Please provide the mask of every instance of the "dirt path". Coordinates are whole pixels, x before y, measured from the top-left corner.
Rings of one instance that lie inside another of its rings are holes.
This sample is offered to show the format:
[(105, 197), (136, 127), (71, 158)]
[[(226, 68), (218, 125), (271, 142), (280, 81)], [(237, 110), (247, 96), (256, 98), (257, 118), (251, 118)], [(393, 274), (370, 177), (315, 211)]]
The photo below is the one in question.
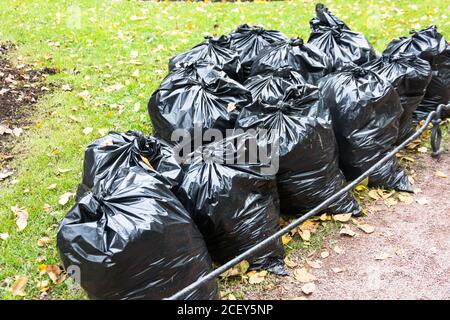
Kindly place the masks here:
[[(335, 234), (325, 241), (327, 247), (308, 259), (322, 261), (320, 268), (314, 269), (307, 265), (308, 272), (316, 277), (314, 292), (308, 296), (303, 295), (301, 288), (303, 284), (294, 279), (294, 269), (290, 269), (288, 277), (274, 279), (273, 285), (263, 291), (247, 292), (246, 299), (373, 299), (450, 299), (450, 154), (443, 154), (438, 163), (427, 154), (419, 157), (413, 167), (415, 171), (415, 187), (419, 192), (413, 195), (414, 202), (409, 204), (401, 202), (390, 207), (381, 199), (367, 206), (367, 216), (358, 220), (358, 223), (366, 223), (376, 228), (373, 233), (367, 234), (353, 226), (356, 236), (352, 237)], [(447, 174), (447, 178), (436, 176), (437, 171)], [(319, 255), (326, 250), (330, 255), (324, 258)], [(336, 245), (344, 252), (338, 253), (334, 250)]]
[[(373, 234), (363, 234), (359, 232), (355, 238), (347, 238), (339, 240), (339, 245), (346, 251), (342, 255), (334, 254), (324, 261), (324, 268), (312, 271), (318, 279), (316, 292), (310, 297), (314, 299), (450, 299), (450, 179), (435, 176), (438, 170), (450, 177), (450, 154), (445, 154), (438, 163), (425, 155), (419, 161), (421, 168), (416, 170), (415, 187), (421, 189), (421, 193), (414, 195), (416, 202), (411, 204), (400, 203), (389, 208), (380, 201), (369, 209), (368, 216), (363, 220), (376, 227)], [(383, 252), (392, 256), (384, 260), (375, 260), (375, 256)], [(344, 272), (336, 274), (330, 269), (334, 267), (346, 268)]]

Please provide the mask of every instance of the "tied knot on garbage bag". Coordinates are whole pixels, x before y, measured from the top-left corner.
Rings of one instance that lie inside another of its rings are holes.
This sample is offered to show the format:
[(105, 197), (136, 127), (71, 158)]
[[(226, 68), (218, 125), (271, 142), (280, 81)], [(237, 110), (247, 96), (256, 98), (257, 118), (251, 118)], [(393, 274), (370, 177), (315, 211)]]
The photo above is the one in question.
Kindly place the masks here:
[(376, 58), (376, 53), (369, 41), (360, 33), (350, 30), (346, 24), (335, 16), (322, 4), (316, 5), (316, 17), (310, 20), (311, 32), (308, 43), (314, 45), (323, 52), (330, 60), (332, 71), (339, 69), (344, 63), (351, 62), (360, 65)]
[(328, 74), (331, 70), (330, 62), (327, 56), (315, 46), (311, 44), (303, 44), (303, 40), (297, 37), (290, 40), (278, 41), (266, 47), (257, 57), (252, 65), (251, 76), (268, 73), (284, 67), (290, 67), (297, 72), (304, 78), (306, 82), (313, 84), (317, 83), (319, 79)]
[[(431, 68), (431, 79), (427, 85), (425, 94), (414, 111), (414, 121), (418, 122), (426, 117), (430, 112), (434, 111), (439, 104), (447, 104), (450, 100), (450, 46), (442, 34), (438, 32), (436, 25), (431, 25), (420, 30), (411, 30), (411, 36), (405, 37), (400, 37), (391, 41), (383, 52), (383, 55), (390, 56), (401, 54), (403, 53), (412, 55), (427, 61)], [(447, 111), (442, 114), (443, 118), (450, 117), (450, 112)]]

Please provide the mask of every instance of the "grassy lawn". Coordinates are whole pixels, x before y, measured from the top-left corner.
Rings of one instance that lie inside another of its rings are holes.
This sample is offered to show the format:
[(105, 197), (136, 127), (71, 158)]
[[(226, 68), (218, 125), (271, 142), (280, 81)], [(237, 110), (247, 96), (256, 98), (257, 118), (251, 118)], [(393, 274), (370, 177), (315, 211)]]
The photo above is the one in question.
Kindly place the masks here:
[[(309, 34), (309, 20), (314, 16), (314, 1), (234, 4), (230, 3), (219, 4), (159, 3), (120, 0), (108, 1), (80, 0), (76, 1), (18, 0), (1, 0), (0, 5), (0, 41), (10, 40), (19, 46), (11, 55), (11, 60), (21, 59), (37, 68), (56, 67), (62, 72), (47, 78), (54, 91), (40, 100), (31, 118), (33, 123), (17, 141), (14, 150), (15, 157), (11, 165), (17, 169), (16, 184), (11, 184), (11, 178), (0, 186), (0, 232), (11, 235), (6, 241), (0, 240), (0, 299), (12, 299), (10, 288), (15, 275), (29, 277), (25, 298), (39, 298), (39, 291), (36, 287), (39, 280), (48, 280), (48, 276), (39, 274), (39, 264), (59, 264), (55, 240), (55, 233), (59, 222), (73, 203), (73, 198), (65, 205), (58, 204), (59, 197), (66, 192), (74, 192), (80, 180), (84, 148), (88, 143), (109, 130), (125, 131), (133, 128), (148, 133), (152, 131), (146, 108), (148, 99), (166, 73), (168, 59), (176, 53), (184, 51), (201, 41), (205, 35), (228, 33), (240, 24), (246, 22), (280, 30), (289, 36), (300, 36), (307, 39)], [(348, 1), (325, 1), (332, 11), (352, 28), (365, 34), (377, 50), (381, 51), (392, 38), (407, 34), (410, 28), (420, 28), (432, 23), (437, 24), (441, 32), (450, 40), (450, 0), (396, 1), (395, 6), (382, 0)], [(70, 280), (57, 285), (51, 284), (50, 294), (52, 299), (76, 299), (85, 297), (83, 292), (72, 289)], [(28, 226), (18, 233), (11, 207), (16, 205), (25, 208), (29, 212)], [(47, 246), (38, 247), (37, 240), (46, 235), (52, 240)], [(71, 91), (62, 90), (62, 85), (70, 85)], [(43, 210), (45, 204), (50, 206), (49, 213)], [(89, 134), (84, 128), (94, 128)], [(56, 184), (56, 188), (48, 189), (51, 184)]]

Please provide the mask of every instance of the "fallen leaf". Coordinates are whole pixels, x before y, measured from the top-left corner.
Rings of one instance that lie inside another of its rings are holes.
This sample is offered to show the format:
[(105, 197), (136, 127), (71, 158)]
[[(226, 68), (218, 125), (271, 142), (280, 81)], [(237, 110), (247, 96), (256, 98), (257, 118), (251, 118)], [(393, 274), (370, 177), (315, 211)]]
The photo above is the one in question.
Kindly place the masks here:
[(4, 241), (5, 241), (9, 238), (9, 234), (7, 233), (0, 233), (0, 239)]
[(11, 207), (12, 212), (16, 215), (16, 224), (18, 228), (18, 231), (20, 231), (24, 230), (27, 225), (28, 220), (29, 216), (27, 210), (16, 205), (17, 206)]
[(227, 107), (227, 111), (230, 112), (231, 112), (236, 109), (236, 104), (232, 102), (231, 102), (229, 103), (228, 103)]
[(45, 272), (49, 277), (52, 281), (54, 283), (60, 283), (59, 280), (58, 276), (62, 273), (62, 270), (56, 265), (47, 265), (45, 271)]
[(252, 284), (257, 284), (262, 283), (267, 275), (267, 271), (259, 271), (261, 272), (256, 272), (249, 276), (249, 283)]
[(43, 256), (39, 256), (36, 260), (37, 263), (40, 263), (46, 260), (46, 256), (42, 255)]
[(126, 86), (121, 83), (116, 83), (118, 84), (114, 84), (104, 88), (104, 92), (109, 93), (121, 90), (122, 89)]
[(296, 266), (299, 265), (288, 258), (290, 257), (286, 257), (284, 260), (285, 263), (287, 267), (292, 268), (298, 267)]
[(331, 268), (334, 273), (340, 273), (345, 271), (345, 269), (337, 267), (333, 267), (335, 268)]
[(299, 234), (303, 241), (309, 241), (311, 236), (311, 234), (309, 230), (303, 230), (305, 231), (300, 231)]
[(357, 192), (361, 192), (369, 189), (368, 188), (368, 187), (364, 185), (361, 184), (357, 186), (356, 185), (355, 189)]
[(311, 268), (318, 269), (322, 268), (322, 261), (318, 260), (312, 260), (314, 261), (309, 260), (306, 260), (307, 263)]
[(321, 251), (320, 257), (321, 255), (322, 259), (324, 259), (328, 257), (329, 256), (329, 252), (327, 251), (323, 251), (322, 253)]
[(72, 89), (70, 85), (66, 84), (65, 84), (63, 86), (62, 84), (61, 90), (63, 91), (67, 91), (65, 92), (69, 91), (72, 91)]
[(47, 280), (41, 280), (43, 281), (38, 281), (36, 285), (36, 287), (39, 291), (43, 292), (44, 290), (44, 292), (49, 290), (49, 281)]
[(15, 296), (24, 296), (26, 295), (24, 290), (25, 290), (26, 287), (28, 282), (28, 277), (24, 276), (20, 277), (17, 277), (12, 286), (12, 294)]
[(379, 200), (380, 198), (380, 197), (377, 190), (371, 190), (368, 192), (368, 196), (374, 200)]
[(437, 177), (444, 178), (448, 178), (448, 177), (444, 172), (438, 170), (438, 172), (437, 170), (435, 174)]
[(308, 271), (306, 268), (299, 268), (294, 271), (294, 278), (298, 281), (304, 283), (311, 282), (316, 280), (316, 277), (310, 273)]
[(428, 151), (429, 150), (425, 147), (419, 147), (418, 150), (420, 153), (427, 153)]
[(90, 135), (88, 134), (92, 133), (93, 129), (92, 127), (88, 127), (84, 128), (82, 132), (83, 132), (84, 135)]
[(57, 184), (55, 183), (51, 184), (46, 188), (49, 190), (55, 189), (57, 186)]
[(429, 204), (429, 201), (425, 198), (418, 198), (416, 201), (417, 203), (421, 205), (425, 205)]
[(76, 194), (69, 192), (67, 192), (60, 196), (58, 203), (61, 205), (63, 205), (67, 204), (71, 197), (72, 197)]
[(382, 253), (378, 253), (375, 257), (375, 260), (383, 260), (393, 257), (389, 254), (384, 252), (380, 252)]
[(237, 298), (231, 293), (227, 296), (228, 300), (237, 300)]
[(333, 249), (337, 254), (342, 254), (346, 251), (340, 247), (336, 245)]
[(353, 237), (357, 234), (354, 231), (348, 227), (344, 227), (346, 228), (342, 228), (339, 233), (342, 235)]
[(430, 251), (434, 254), (435, 254), (439, 251), (438, 250), (436, 247), (432, 247), (431, 249), (430, 247)]
[(310, 282), (311, 283), (307, 283), (302, 286), (301, 289), (304, 294), (308, 295), (312, 294), (315, 290), (316, 289), (316, 285), (314, 283)]
[(384, 200), (385, 204), (389, 207), (394, 206), (398, 204), (398, 201), (396, 199), (392, 198), (388, 198)]
[(18, 137), (23, 133), (23, 129), (21, 128), (14, 128), (12, 131), (13, 135), (17, 137)]
[(284, 234), (286, 235), (283, 235), (281, 239), (282, 239), (282, 243), (283, 245), (287, 245), (292, 239), (292, 237), (288, 234)]
[(78, 92), (78, 97), (82, 99), (83, 100), (87, 100), (90, 96), (90, 94), (88, 90), (85, 90), (83, 91), (79, 93)]
[(373, 233), (375, 229), (374, 227), (368, 224), (358, 224), (357, 227), (363, 231), (368, 234)]
[(413, 196), (412, 198), (409, 194), (405, 193), (400, 193), (399, 192), (398, 197), (400, 201), (406, 203), (404, 204), (408, 204), (408, 205), (413, 203), (414, 201)]
[(343, 222), (347, 222), (351, 219), (352, 215), (351, 213), (346, 213), (348, 214), (339, 214), (333, 215), (333, 220), (336, 221)]
[(37, 243), (38, 247), (43, 247), (47, 246), (50, 242), (51, 241), (49, 237), (44, 236), (39, 239), (38, 239)]
[(70, 169), (66, 169), (58, 168), (58, 172), (60, 173), (64, 173), (69, 172), (72, 170)]
[(5, 172), (0, 172), (0, 181), (1, 181), (13, 175), (13, 172), (11, 171), (7, 171)]

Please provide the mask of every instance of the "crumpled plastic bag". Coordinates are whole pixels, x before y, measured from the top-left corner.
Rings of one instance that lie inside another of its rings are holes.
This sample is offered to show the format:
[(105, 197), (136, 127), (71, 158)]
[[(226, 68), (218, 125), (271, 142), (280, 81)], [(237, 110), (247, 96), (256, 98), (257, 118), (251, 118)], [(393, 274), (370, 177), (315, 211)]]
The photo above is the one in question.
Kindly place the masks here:
[[(395, 39), (389, 43), (382, 55), (393, 55), (401, 53), (411, 54), (419, 57), (429, 62), (432, 70), (432, 79), (428, 86), (424, 98), (417, 108), (415, 115), (416, 119), (420, 120), (426, 117), (430, 112), (435, 111), (439, 104), (447, 104), (450, 100), (450, 46), (442, 35), (437, 30), (436, 25), (431, 25), (421, 30), (412, 30), (410, 37), (402, 37)], [(450, 117), (450, 111), (441, 115), (445, 117)]]
[(211, 62), (222, 70), (231, 78), (240, 82), (243, 80), (243, 71), (241, 66), (239, 54), (234, 50), (230, 49), (230, 39), (226, 36), (214, 37), (209, 36), (205, 37), (205, 41), (197, 45), (191, 49), (185, 52), (172, 57), (169, 62), (169, 70), (171, 71), (175, 68), (177, 64), (184, 63), (193, 63), (197, 61), (202, 61)]
[[(80, 279), (81, 285), (92, 299), (161, 299), (169, 297), (206, 274), (212, 271), (212, 262), (203, 239), (200, 233), (188, 213), (165, 183), (165, 179), (158, 173), (150, 169), (135, 166), (128, 168), (119, 168), (114, 174), (96, 182), (92, 190), (84, 194), (62, 221), (57, 236), (57, 244), (65, 268), (79, 273), (73, 276)], [(218, 299), (218, 290), (215, 281), (211, 280), (193, 292), (183, 297), (185, 299)]]
[(254, 62), (252, 68), (251, 75), (263, 74), (267, 72), (273, 72), (283, 67), (290, 66), (301, 75), (308, 83), (315, 84), (317, 83), (319, 79), (331, 72), (331, 63), (325, 54), (315, 46), (312, 44), (305, 44), (302, 39), (297, 37), (289, 40), (280, 41), (270, 45), (263, 50), (258, 56)]
[[(282, 214), (304, 214), (341, 190), (346, 185), (344, 176), (339, 168), (337, 144), (334, 133), (329, 110), (322, 100), (318, 88), (308, 84), (302, 84), (288, 88), (283, 99), (277, 103), (272, 104), (258, 100), (243, 110), (236, 124), (236, 128), (240, 128), (246, 130), (253, 129), (257, 130), (264, 129), (268, 130), (268, 140), (272, 143), (279, 138), (279, 162), (280, 166), (277, 175), (278, 187), (281, 205)], [(361, 209), (351, 194), (347, 193), (322, 211), (335, 214), (351, 213), (355, 216), (361, 215)]]
[[(245, 149), (249, 139), (246, 133), (228, 137), (223, 140), (200, 147), (186, 160), (184, 179), (179, 188), (177, 195), (180, 200), (188, 210), (202, 233), (213, 261), (222, 264), (251, 248), (279, 230), (278, 224), (280, 216), (279, 201), (275, 176), (263, 170), (267, 165), (256, 160), (252, 161), (243, 161), (242, 155), (248, 153)], [(277, 274), (286, 275), (284, 268), (284, 249), (279, 239), (249, 258), (250, 270), (259, 269), (266, 269)]]
[(282, 67), (272, 72), (268, 72), (252, 76), (243, 84), (251, 93), (254, 101), (259, 99), (269, 103), (275, 103), (282, 99), (287, 89), (292, 85), (303, 84), (307, 82), (298, 72), (294, 71), (292, 67)]
[(401, 143), (411, 136), (415, 131), (413, 120), (413, 115), (423, 98), (427, 87), (431, 79), (431, 69), (428, 62), (414, 55), (401, 53), (393, 55), (380, 57), (365, 64), (361, 67), (369, 69), (388, 79), (396, 90), (400, 97), (403, 109), (403, 113), (400, 119), (399, 136), (397, 144)]
[(175, 156), (171, 147), (164, 142), (156, 138), (144, 136), (141, 132), (135, 131), (129, 131), (125, 133), (112, 132), (90, 144), (85, 152), (82, 181), (77, 190), (77, 199), (81, 198), (84, 193), (90, 190), (99, 181), (115, 174), (119, 169), (137, 166), (154, 168), (166, 180), (166, 184), (174, 191), (182, 179), (182, 170)]
[(172, 133), (177, 129), (183, 129), (193, 137), (195, 128), (200, 128), (203, 132), (207, 129), (217, 129), (225, 136), (226, 130), (234, 128), (234, 124), (241, 109), (252, 101), (251, 93), (239, 83), (233, 80), (217, 67), (208, 62), (200, 61), (192, 64), (182, 64), (165, 77), (160, 86), (152, 95), (148, 105), (148, 110), (153, 126), (154, 134), (169, 143), (174, 144), (178, 142), (172, 140)]
[(325, 5), (321, 4), (316, 4), (316, 17), (311, 20), (310, 24), (312, 31), (307, 43), (313, 44), (326, 54), (331, 61), (332, 71), (335, 71), (347, 63), (351, 62), (360, 65), (376, 58), (377, 56), (375, 50), (366, 38), (360, 33), (350, 30), (343, 22), (332, 15)]
[[(339, 148), (340, 166), (348, 180), (353, 180), (358, 177), (380, 160), (391, 150), (398, 139), (399, 127), (399, 121), (403, 111), (400, 99), (394, 88), (387, 79), (370, 70), (354, 65), (347, 65), (339, 71), (326, 77), (319, 82), (319, 87), (324, 98), (324, 104), (330, 108), (335, 132)], [(408, 192), (412, 192), (412, 188), (406, 174), (398, 165), (395, 157), (385, 163), (369, 176), (369, 186)]]
[(269, 45), (278, 41), (287, 40), (287, 37), (279, 31), (275, 30), (267, 30), (260, 26), (251, 26), (247, 24), (242, 24), (234, 31), (229, 35), (231, 39), (231, 44), (230, 48), (239, 52), (244, 73), (244, 80), (250, 75), (253, 62), (262, 50)]

